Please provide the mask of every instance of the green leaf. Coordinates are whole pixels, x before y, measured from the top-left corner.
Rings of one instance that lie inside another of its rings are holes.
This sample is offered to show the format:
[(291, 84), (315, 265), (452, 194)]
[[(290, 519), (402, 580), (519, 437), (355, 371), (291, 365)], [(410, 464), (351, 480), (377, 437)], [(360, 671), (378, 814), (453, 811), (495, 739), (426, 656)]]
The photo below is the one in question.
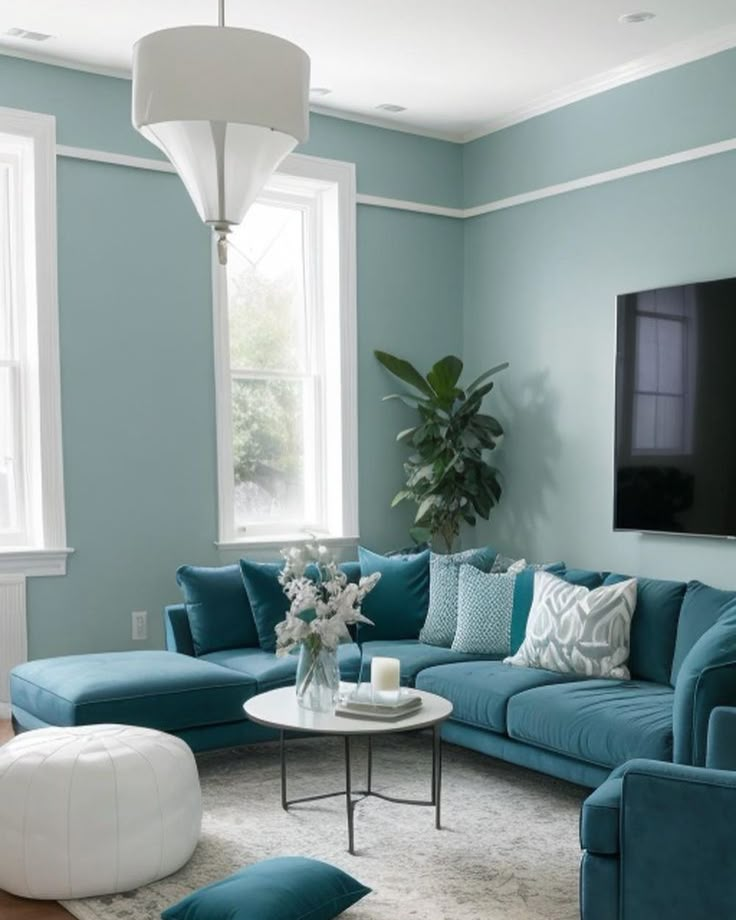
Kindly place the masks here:
[(410, 362), (382, 351), (376, 350), (374, 353), (378, 361), (392, 374), (404, 382), (415, 388), (428, 397), (433, 398), (434, 394), (432, 389), (422, 376)]
[(475, 391), (480, 384), (491, 376), (509, 367), (509, 362), (505, 362), (486, 371), (477, 378), (466, 388), (466, 392), (470, 395)]
[(417, 427), (411, 427), (400, 432), (396, 437), (397, 442), (410, 438), (417, 431)]
[(419, 544), (431, 541), (432, 533), (428, 528), (420, 527), (412, 527), (409, 531), (409, 535), (414, 542)]
[(434, 495), (430, 495), (421, 502), (418, 508), (415, 518), (415, 524), (419, 524), (425, 517), (429, 511), (433, 508), (436, 503), (436, 498)]
[(383, 401), (387, 401), (397, 399), (404, 403), (406, 405), (412, 408), (419, 408), (423, 401), (420, 397), (417, 397), (410, 394), (391, 394), (383, 397)]
[(391, 502), (391, 506), (392, 508), (396, 506), (401, 502), (412, 497), (412, 492), (409, 490), (400, 490), (394, 497)]
[(449, 355), (435, 363), (427, 375), (427, 380), (433, 390), (441, 400), (446, 401), (454, 399), (458, 391), (456, 385), (463, 368), (463, 363), (457, 356)]

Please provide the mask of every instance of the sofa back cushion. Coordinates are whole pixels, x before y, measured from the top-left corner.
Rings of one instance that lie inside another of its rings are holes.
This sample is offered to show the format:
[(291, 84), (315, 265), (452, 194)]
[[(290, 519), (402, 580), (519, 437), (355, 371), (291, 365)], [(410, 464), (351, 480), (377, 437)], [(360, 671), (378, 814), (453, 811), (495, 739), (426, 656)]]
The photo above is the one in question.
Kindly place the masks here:
[[(662, 684), (669, 684), (671, 675), (679, 617), (687, 585), (683, 582), (646, 578), (637, 578), (637, 602), (631, 626), (629, 668), (633, 679), (646, 680)], [(605, 580), (605, 585), (628, 579), (632, 576), (612, 572)]]
[[(283, 563), (267, 563), (241, 559), (239, 572), (252, 609), (257, 635), (256, 644), (266, 651), (275, 652), (276, 648), (275, 626), (284, 619), (289, 608), (289, 602), (279, 581)], [(359, 562), (351, 562), (340, 563), (340, 569), (346, 574), (348, 581), (358, 583), (361, 574)], [(315, 578), (316, 570), (314, 566), (307, 566), (306, 575)]]
[(239, 566), (235, 564), (217, 567), (206, 567), (183, 565), (176, 571), (176, 579), (184, 597), (195, 654), (202, 655), (223, 649), (258, 646), (258, 636), (249, 600), (244, 587)]
[(696, 580), (688, 583), (682, 605), (678, 626), (670, 681), (674, 687), (684, 659), (690, 650), (705, 632), (713, 626), (729, 605), (736, 601), (736, 592), (717, 589)]
[(373, 626), (358, 624), (358, 637), (360, 641), (371, 641), (401, 639), (417, 639), (427, 617), (429, 602), (430, 567), (430, 550), (418, 554), (386, 557), (359, 546), (359, 558), (362, 575), (366, 576), (380, 571), (381, 578), (362, 603), (362, 613), (373, 622)]

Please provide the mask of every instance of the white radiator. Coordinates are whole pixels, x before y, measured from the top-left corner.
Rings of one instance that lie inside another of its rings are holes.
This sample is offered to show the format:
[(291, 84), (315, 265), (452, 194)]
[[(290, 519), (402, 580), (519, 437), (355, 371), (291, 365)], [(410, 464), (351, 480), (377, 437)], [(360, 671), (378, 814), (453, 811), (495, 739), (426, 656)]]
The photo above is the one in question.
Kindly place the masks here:
[(9, 718), (10, 711), (9, 673), (14, 666), (27, 660), (26, 592), (25, 577), (12, 575), (10, 576), (0, 576), (0, 718)]

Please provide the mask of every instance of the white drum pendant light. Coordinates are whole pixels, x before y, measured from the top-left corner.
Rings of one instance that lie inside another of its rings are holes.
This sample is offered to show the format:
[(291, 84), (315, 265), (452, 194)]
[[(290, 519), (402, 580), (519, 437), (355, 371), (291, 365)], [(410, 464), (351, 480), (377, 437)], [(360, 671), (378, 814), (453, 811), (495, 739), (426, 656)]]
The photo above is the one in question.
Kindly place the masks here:
[(219, 0), (219, 26), (183, 26), (154, 32), (140, 39), (133, 48), (132, 125), (164, 152), (180, 176), (202, 220), (217, 233), (220, 262), (226, 263), (226, 234), (243, 220), (246, 212), (282, 159), (308, 137), (309, 58), (303, 50), (286, 40), (265, 33), (224, 26), (224, 0)]

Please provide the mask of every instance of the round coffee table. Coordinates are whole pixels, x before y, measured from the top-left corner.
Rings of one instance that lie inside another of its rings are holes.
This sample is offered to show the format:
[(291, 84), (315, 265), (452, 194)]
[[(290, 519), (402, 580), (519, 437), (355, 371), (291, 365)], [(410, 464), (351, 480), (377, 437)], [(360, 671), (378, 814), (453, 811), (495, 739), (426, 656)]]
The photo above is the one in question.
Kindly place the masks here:
[[(435, 828), (440, 829), (441, 809), (442, 754), (441, 725), (452, 713), (452, 704), (443, 697), (423, 691), (413, 691), (422, 697), (422, 706), (415, 712), (397, 721), (389, 721), (313, 712), (298, 705), (294, 688), (290, 686), (255, 695), (244, 704), (245, 714), (254, 722), (278, 729), (280, 734), (281, 788), (281, 807), (288, 811), (289, 806), (341, 795), (345, 795), (348, 830), (348, 852), (354, 856), (354, 812), (356, 804), (371, 795), (390, 802), (435, 807)], [(402, 799), (374, 791), (372, 787), (372, 736), (418, 731), (427, 728), (433, 728), (431, 795), (430, 800)], [(336, 735), (344, 737), (345, 777), (345, 789), (291, 800), (287, 799), (286, 754), (286, 732), (305, 734)], [(367, 782), (365, 789), (353, 789), (351, 770), (351, 739), (357, 736), (366, 737), (368, 742)], [(341, 693), (351, 686), (343, 684)]]

